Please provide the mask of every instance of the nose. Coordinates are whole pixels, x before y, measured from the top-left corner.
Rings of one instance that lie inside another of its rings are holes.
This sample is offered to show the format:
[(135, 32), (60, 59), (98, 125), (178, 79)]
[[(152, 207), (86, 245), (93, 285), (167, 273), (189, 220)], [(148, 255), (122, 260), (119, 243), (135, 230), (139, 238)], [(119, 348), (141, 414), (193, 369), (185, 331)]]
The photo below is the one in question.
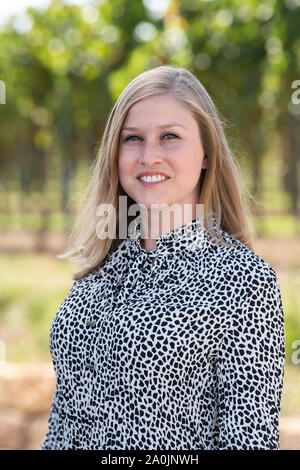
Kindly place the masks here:
[(144, 164), (148, 166), (154, 165), (155, 163), (159, 163), (164, 159), (162, 151), (157, 144), (153, 143), (149, 141), (150, 142), (145, 142), (145, 144), (141, 149), (139, 158), (139, 162)]

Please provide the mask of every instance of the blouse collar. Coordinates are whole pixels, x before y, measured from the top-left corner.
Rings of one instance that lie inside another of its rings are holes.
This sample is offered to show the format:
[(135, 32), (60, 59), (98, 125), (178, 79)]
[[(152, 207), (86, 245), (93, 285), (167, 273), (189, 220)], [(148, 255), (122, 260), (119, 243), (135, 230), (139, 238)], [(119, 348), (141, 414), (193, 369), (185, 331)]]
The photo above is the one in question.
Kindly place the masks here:
[[(160, 251), (171, 246), (175, 243), (183, 248), (185, 248), (194, 251), (200, 250), (203, 245), (207, 231), (200, 219), (196, 218), (179, 227), (167, 233), (155, 237), (157, 248), (150, 251), (153, 252)], [(128, 236), (138, 251), (147, 252), (141, 245), (141, 218), (139, 214), (133, 221), (131, 227), (133, 227), (129, 232)], [(211, 225), (215, 231), (218, 227), (215, 212), (211, 212)]]

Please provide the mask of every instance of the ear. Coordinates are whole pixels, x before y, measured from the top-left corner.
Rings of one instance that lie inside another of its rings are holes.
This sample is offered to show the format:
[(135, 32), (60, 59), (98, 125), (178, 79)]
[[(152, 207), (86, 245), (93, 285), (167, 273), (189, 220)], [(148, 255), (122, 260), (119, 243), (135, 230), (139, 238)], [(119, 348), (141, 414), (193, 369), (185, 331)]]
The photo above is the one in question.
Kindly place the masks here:
[(208, 156), (206, 155), (204, 155), (202, 162), (202, 169), (207, 169), (208, 160)]

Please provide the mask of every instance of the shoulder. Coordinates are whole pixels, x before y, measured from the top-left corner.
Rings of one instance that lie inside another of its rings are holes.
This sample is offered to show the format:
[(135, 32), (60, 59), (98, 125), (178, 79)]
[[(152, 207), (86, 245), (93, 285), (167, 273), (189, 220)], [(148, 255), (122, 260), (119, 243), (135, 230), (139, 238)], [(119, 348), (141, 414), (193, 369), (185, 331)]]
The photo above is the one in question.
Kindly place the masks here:
[(230, 276), (235, 279), (243, 278), (251, 284), (252, 283), (257, 284), (258, 280), (265, 282), (272, 279), (277, 282), (276, 273), (273, 266), (249, 247), (238, 239), (221, 229), (222, 238), (230, 246), (217, 244), (214, 240), (208, 240), (208, 245), (210, 250), (215, 253), (223, 270), (226, 271), (227, 276)]
[(99, 285), (99, 280), (101, 277), (100, 273), (90, 272), (80, 279), (76, 280), (74, 280), (73, 284), (68, 294), (68, 296), (79, 296), (83, 294), (85, 295), (90, 291), (94, 290), (95, 286)]

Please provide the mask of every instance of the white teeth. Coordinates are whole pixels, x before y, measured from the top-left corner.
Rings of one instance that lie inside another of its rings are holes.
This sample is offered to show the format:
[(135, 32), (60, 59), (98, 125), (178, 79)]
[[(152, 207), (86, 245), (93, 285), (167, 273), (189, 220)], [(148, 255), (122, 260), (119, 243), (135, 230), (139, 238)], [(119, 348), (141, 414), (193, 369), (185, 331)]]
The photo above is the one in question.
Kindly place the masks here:
[(149, 182), (153, 182), (162, 181), (168, 178), (162, 175), (155, 175), (153, 176), (143, 176), (140, 178), (142, 181)]

